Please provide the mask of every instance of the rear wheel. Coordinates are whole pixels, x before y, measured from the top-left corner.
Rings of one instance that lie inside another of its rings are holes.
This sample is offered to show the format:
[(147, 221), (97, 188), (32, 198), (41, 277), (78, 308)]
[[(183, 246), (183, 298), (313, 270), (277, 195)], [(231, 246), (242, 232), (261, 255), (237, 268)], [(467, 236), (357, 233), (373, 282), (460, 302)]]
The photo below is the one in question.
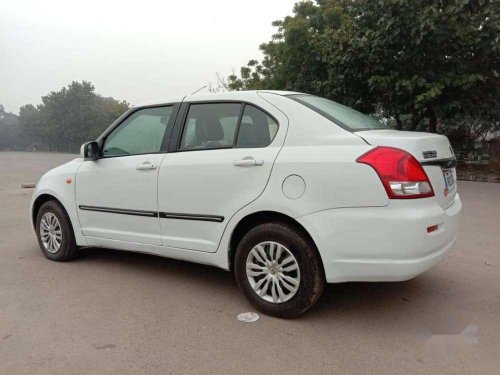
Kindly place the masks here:
[(258, 225), (249, 231), (242, 239), (237, 248), (235, 260), (235, 273), (238, 284), (243, 293), (256, 308), (269, 315), (288, 318), (298, 316), (310, 308), (319, 298), (324, 288), (325, 280), (321, 261), (314, 245), (306, 236), (292, 226), (284, 223), (275, 222)]
[(70, 220), (64, 209), (56, 201), (48, 201), (41, 206), (38, 212), (36, 222), (36, 232), (39, 244), (43, 254), (49, 259), (57, 261), (66, 261), (74, 258), (77, 254), (77, 248)]

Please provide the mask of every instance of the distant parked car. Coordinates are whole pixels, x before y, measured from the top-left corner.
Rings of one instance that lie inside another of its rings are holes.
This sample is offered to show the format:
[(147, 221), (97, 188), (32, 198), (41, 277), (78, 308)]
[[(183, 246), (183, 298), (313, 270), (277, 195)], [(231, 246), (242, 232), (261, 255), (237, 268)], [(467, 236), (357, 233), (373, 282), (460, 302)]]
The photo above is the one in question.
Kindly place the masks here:
[(447, 138), (441, 135), (390, 130), (374, 119), (330, 100), (295, 92), (261, 91), (196, 95), (156, 101), (134, 107), (119, 118), (97, 140), (82, 145), (81, 157), (48, 172), (39, 181), (33, 195), (30, 214), (42, 252), (49, 259), (63, 261), (74, 258), (78, 248), (91, 246), (148, 253), (211, 265), (234, 271), (238, 285), (247, 299), (262, 312), (279, 317), (294, 317), (309, 309), (319, 298), (326, 282), (367, 281), (401, 281), (415, 277), (438, 263), (456, 242), (461, 205), (455, 182), (455, 158)]

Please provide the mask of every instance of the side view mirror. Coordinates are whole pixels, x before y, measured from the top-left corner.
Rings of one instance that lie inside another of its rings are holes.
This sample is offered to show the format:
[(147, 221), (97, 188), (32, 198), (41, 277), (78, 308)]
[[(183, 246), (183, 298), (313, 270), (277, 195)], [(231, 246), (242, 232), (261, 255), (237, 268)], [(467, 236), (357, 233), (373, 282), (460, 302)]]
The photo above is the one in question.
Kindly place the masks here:
[(97, 160), (99, 157), (99, 146), (97, 142), (96, 141), (92, 141), (90, 142), (84, 143), (81, 147), (80, 153), (82, 157), (86, 160)]

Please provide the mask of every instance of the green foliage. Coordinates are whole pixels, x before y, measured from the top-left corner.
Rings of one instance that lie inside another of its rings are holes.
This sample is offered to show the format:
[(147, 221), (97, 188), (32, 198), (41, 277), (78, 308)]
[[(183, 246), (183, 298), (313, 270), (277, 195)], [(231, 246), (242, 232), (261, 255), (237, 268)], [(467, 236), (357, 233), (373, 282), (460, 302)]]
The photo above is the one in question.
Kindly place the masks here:
[(84, 81), (80, 82), (74, 82), (58, 91), (50, 93), (42, 98), (42, 104), (35, 106), (29, 104), (21, 107), (19, 116), (20, 130), (26, 146), (57, 151), (77, 152), (82, 143), (94, 139), (120, 115), (128, 109), (129, 105), (124, 101), (118, 101), (109, 97), (103, 97), (95, 93), (95, 87), (89, 82)]
[(430, 131), (435, 131), (438, 121), (457, 116), (461, 117), (471, 114), (498, 118), (500, 111), (500, 84), (498, 68), (500, 64), (500, 2), (484, 0), (319, 0), (298, 2), (294, 8), (294, 15), (275, 22), (277, 32), (270, 42), (262, 44), (260, 48), (264, 55), (262, 62), (251, 60), (247, 66), (242, 68), (240, 76), (228, 76), (229, 87), (234, 90), (251, 89), (280, 89), (306, 92), (327, 97), (366, 112), (376, 112), (394, 118), (399, 128), (404, 127), (415, 130), (427, 117)]
[(19, 136), (19, 121), (18, 117), (14, 114), (5, 112), (4, 106), (0, 104), (0, 149), (5, 148), (15, 148), (20, 141)]
[(476, 116), (465, 116), (461, 118), (454, 118), (450, 120), (443, 120), (440, 131), (448, 137), (454, 149), (459, 151), (457, 157), (461, 160), (467, 159), (470, 160), (481, 160), (483, 154), (487, 153), (487, 148), (485, 149), (487, 142), (499, 135), (500, 125), (500, 119), (487, 119)]

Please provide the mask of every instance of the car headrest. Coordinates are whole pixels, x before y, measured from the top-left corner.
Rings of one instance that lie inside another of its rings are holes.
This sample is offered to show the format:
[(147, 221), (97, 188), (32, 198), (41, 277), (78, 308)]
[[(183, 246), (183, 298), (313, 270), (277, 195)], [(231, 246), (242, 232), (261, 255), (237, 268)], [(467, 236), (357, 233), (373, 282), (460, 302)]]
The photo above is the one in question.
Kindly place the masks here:
[(238, 145), (243, 146), (260, 146), (261, 143), (258, 137), (257, 132), (254, 126), (250, 123), (246, 123), (242, 122), (240, 126), (238, 138)]
[(199, 142), (220, 141), (224, 139), (224, 134), (223, 129), (218, 119), (196, 119), (195, 130), (196, 137)]

